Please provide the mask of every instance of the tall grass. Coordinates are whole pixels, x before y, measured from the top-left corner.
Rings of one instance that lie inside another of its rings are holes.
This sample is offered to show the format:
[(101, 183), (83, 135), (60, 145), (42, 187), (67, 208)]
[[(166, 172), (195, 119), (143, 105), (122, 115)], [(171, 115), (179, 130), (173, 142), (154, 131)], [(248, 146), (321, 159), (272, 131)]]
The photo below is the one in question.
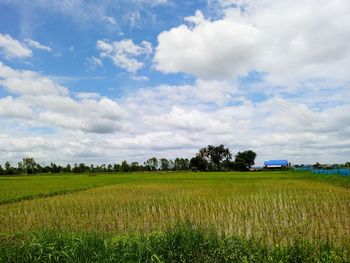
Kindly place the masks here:
[(144, 234), (171, 228), (179, 221), (190, 221), (196, 226), (206, 229), (215, 229), (218, 233), (241, 236), (247, 239), (260, 239), (269, 244), (291, 245), (295, 239), (304, 239), (313, 242), (324, 240), (338, 246), (349, 247), (350, 241), (350, 190), (344, 187), (338, 187), (320, 180), (306, 180), (301, 177), (297, 179), (288, 173), (228, 174), (210, 174), (164, 175), (144, 175), (120, 184), (101, 187), (80, 192), (2, 205), (0, 212), (0, 232), (5, 234), (35, 232), (44, 228), (49, 231), (63, 231), (84, 232), (95, 231), (102, 233), (129, 234), (127, 233)]
[(3, 238), (0, 244), (0, 262), (6, 262), (260, 262), (349, 262), (349, 250), (337, 247), (325, 241), (319, 242), (312, 242), (302, 239), (297, 239), (287, 245), (271, 245), (257, 239), (251, 239), (228, 235), (220, 235), (216, 232), (201, 229), (186, 223), (177, 225), (163, 232), (157, 232), (149, 234), (103, 235), (94, 233), (86, 234), (79, 234), (56, 232), (43, 232), (32, 234), (26, 238), (20, 236), (10, 239)]

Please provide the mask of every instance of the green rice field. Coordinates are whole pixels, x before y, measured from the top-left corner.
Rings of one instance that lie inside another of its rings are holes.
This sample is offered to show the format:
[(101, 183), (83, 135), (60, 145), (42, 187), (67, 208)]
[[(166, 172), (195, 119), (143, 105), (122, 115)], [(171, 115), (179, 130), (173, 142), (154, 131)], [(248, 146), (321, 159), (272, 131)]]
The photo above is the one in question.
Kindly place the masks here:
[[(330, 247), (331, 261), (348, 262), (350, 251), (350, 195), (349, 178), (334, 177), (285, 171), (287, 172), (230, 172), (196, 173), (192, 172), (178, 173), (142, 173), (83, 175), (43, 175), (12, 177), (0, 177), (0, 226), (1, 240), (0, 256), (5, 261), (16, 259), (16, 255), (33, 240), (61, 239), (74, 240), (72, 236), (100, 238), (105, 245), (115, 237), (128, 239), (130, 243), (152, 236), (158, 238), (172, 230), (185, 232), (189, 229), (200, 232), (205, 236), (209, 233), (214, 233), (217, 239), (234, 237), (262, 244), (272, 251), (279, 247), (286, 248), (296, 245), (296, 240), (302, 240), (320, 252), (323, 245)], [(173, 259), (150, 253), (150, 257), (146, 257), (144, 261), (169, 261)], [(128, 261), (143, 261), (140, 257), (132, 258)], [(194, 262), (201, 262), (205, 258), (199, 258)]]

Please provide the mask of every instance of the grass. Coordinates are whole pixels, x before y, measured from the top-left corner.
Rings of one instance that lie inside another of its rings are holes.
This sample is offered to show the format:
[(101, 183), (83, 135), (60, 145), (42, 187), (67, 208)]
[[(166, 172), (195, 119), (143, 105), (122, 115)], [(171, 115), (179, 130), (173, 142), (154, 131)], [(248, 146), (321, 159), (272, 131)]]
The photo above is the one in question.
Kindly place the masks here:
[(98, 176), (86, 174), (62, 174), (58, 175), (44, 175), (22, 176), (4, 176), (0, 177), (0, 204), (4, 204), (44, 197), (69, 193), (72, 192), (85, 190), (100, 186), (126, 182), (133, 177), (129, 174), (117, 174), (119, 175), (99, 174)]
[[(85, 255), (98, 261), (111, 255), (110, 261), (133, 261), (190, 262), (220, 261), (291, 262), (300, 254), (302, 258), (301, 262), (349, 262), (350, 240), (350, 178), (331, 177), (300, 172), (257, 172), (255, 173), (151, 173), (129, 174), (104, 174), (95, 176), (77, 175), (18, 177), (8, 180), (0, 180), (0, 188), (7, 193), (0, 195), (4, 203), (0, 207), (0, 232), (2, 237), (0, 247), (0, 258), (18, 258), (17, 262), (33, 261), (35, 255), (42, 257), (59, 257), (71, 262), (83, 262)], [(59, 247), (61, 245), (72, 251), (65, 256)], [(129, 254), (130, 260), (122, 257)], [(30, 233), (29, 239), (23, 238)], [(178, 223), (187, 222), (185, 226)], [(201, 244), (197, 248), (194, 243)], [(312, 257), (320, 260), (312, 261)], [(96, 257), (90, 256), (91, 251)]]
[(43, 232), (28, 236), (23, 242), (24, 237), (18, 236), (14, 239), (4, 239), (0, 249), (0, 261), (5, 262), (348, 262), (349, 258), (348, 252), (325, 241), (316, 243), (301, 239), (297, 239), (287, 245), (269, 245), (260, 240), (226, 235), (220, 235), (216, 232), (196, 228), (186, 223), (178, 225), (164, 232), (156, 232), (146, 235), (141, 234), (113, 235), (104, 236), (99, 234), (77, 234), (57, 232)]

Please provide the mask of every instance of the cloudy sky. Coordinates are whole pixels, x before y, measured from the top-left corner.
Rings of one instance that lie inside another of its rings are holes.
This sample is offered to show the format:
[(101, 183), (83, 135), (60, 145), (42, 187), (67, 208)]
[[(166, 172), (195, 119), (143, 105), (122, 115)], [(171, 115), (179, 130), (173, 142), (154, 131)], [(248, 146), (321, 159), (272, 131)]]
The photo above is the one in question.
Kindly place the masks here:
[(162, 0), (29, 0), (0, 0), (0, 164), (9, 159), (13, 163), (28, 155), (43, 163), (72, 163), (76, 162), (97, 163), (119, 162), (123, 160), (142, 162), (152, 156), (169, 158), (193, 156), (200, 148), (210, 144), (224, 144), (234, 152), (251, 148), (258, 153), (257, 165), (268, 159), (287, 159), (294, 163), (344, 162), (350, 159), (350, 0), (210, 0), (188, 1)]

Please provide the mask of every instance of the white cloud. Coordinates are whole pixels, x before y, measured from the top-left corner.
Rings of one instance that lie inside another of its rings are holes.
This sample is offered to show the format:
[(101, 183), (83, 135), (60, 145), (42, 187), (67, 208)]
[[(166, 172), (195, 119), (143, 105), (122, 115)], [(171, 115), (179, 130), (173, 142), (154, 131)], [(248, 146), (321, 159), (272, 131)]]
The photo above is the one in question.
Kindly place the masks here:
[(102, 96), (98, 93), (92, 92), (80, 92), (75, 95), (80, 99), (92, 99), (99, 98)]
[(242, 8), (227, 8), (223, 18), (213, 21), (203, 18), (202, 14), (198, 11), (195, 16), (185, 20), (194, 22), (194, 26), (183, 25), (163, 32), (159, 35), (154, 60), (157, 69), (167, 73), (186, 72), (202, 78), (213, 78), (222, 77), (233, 78), (254, 71), (267, 73), (266, 78), (275, 85), (293, 86), (308, 79), (327, 79), (341, 81), (349, 81), (349, 76), (346, 69), (350, 67), (350, 52), (348, 46), (350, 42), (350, 28), (346, 25), (350, 24), (350, 2), (343, 0), (328, 1), (324, 0), (294, 1), (262, 0), (264, 1), (226, 1), (225, 7), (232, 4)]
[(18, 40), (13, 39), (10, 35), (6, 34), (5, 35), (1, 34), (0, 35), (0, 54), (3, 53), (5, 57), (5, 58), (9, 59), (16, 58), (27, 58), (32, 56), (32, 51), (26, 47), (21, 44)]
[(60, 85), (45, 77), (40, 76), (38, 73), (32, 71), (22, 70), (15, 70), (7, 66), (0, 62), (0, 86), (4, 87), (9, 91), (13, 93), (20, 94), (43, 95), (43, 94), (66, 95), (68, 94), (68, 90), (64, 87)]
[(26, 39), (23, 41), (27, 44), (26, 45), (32, 48), (43, 50), (49, 52), (53, 51), (52, 50), (51, 47), (43, 45), (40, 43), (31, 39)]
[[(350, 152), (350, 121), (348, 104), (320, 109), (314, 109), (313, 105), (276, 96), (260, 102), (253, 102), (243, 97), (236, 83), (199, 80), (192, 85), (155, 87), (151, 89), (144, 89), (131, 93), (117, 103), (113, 100), (88, 93), (75, 94), (79, 100), (63, 95), (36, 95), (24, 94), (17, 97), (9, 97), (0, 101), (0, 113), (2, 117), (13, 118), (13, 126), (10, 121), (1, 122), (0, 143), (5, 154), (0, 158), (7, 159), (19, 158), (28, 154), (39, 160), (50, 160), (66, 162), (116, 162), (126, 159), (130, 161), (143, 161), (151, 156), (173, 158), (177, 156), (192, 157), (200, 147), (210, 144), (224, 144), (234, 151), (252, 149), (258, 152), (258, 163), (270, 158), (286, 158), (293, 162), (305, 163), (318, 161), (325, 162), (344, 162)], [(25, 133), (27, 127), (43, 127), (55, 127), (55, 134), (47, 134)], [(8, 104), (17, 105), (18, 111), (8, 112)], [(21, 118), (21, 122), (15, 123), (16, 119)], [(219, 85), (225, 87), (220, 90)]]
[(6, 97), (0, 99), (0, 116), (4, 116), (8, 118), (31, 119), (33, 112), (29, 106), (27, 105), (25, 101), (21, 100), (14, 99), (11, 95)]
[(135, 73), (145, 65), (136, 58), (142, 56), (146, 56), (150, 55), (153, 51), (151, 43), (146, 41), (142, 41), (140, 45), (134, 44), (132, 40), (128, 39), (123, 39), (125, 40), (111, 42), (107, 40), (97, 40), (97, 47), (100, 52), (100, 58), (107, 58), (112, 59), (113, 63), (117, 66), (122, 68), (130, 72)]
[[(126, 112), (120, 107), (118, 103), (108, 98), (102, 97), (95, 93), (77, 93), (78, 101), (69, 96), (68, 89), (41, 75), (32, 71), (25, 71), (15, 70), (0, 63), (0, 85), (7, 89), (10, 93), (14, 93), (18, 95), (17, 97), (7, 97), (0, 100), (0, 114), (4, 117), (29, 119), (32, 126), (36, 123), (42, 125), (47, 125), (59, 128), (78, 130), (86, 132), (101, 133), (112, 133), (121, 129), (124, 124), (120, 121), (127, 117)], [(6, 108), (12, 103), (12, 107)]]
[(193, 28), (183, 25), (162, 33), (158, 37), (158, 45), (156, 49), (154, 60), (156, 64), (157, 69), (167, 73), (176, 72), (186, 72), (203, 78), (214, 77), (236, 76), (245, 73), (250, 69), (251, 59), (255, 57), (262, 38), (262, 34), (260, 30), (252, 25), (240, 23), (226, 19), (211, 22), (202, 19), (202, 14), (198, 11), (196, 16), (187, 19), (197, 23)]

